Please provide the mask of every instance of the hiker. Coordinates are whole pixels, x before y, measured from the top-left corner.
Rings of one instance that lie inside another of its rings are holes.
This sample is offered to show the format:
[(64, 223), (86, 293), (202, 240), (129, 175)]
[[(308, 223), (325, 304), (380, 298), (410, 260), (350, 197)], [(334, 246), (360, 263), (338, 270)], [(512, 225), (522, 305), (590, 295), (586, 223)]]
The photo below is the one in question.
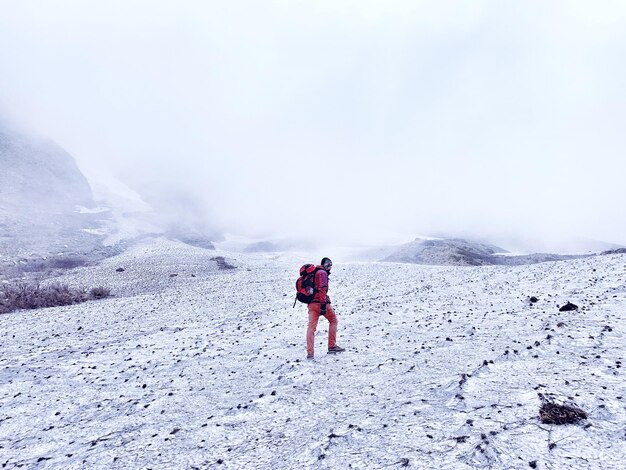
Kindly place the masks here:
[(328, 280), (332, 267), (332, 262), (329, 258), (324, 257), (315, 272), (314, 295), (313, 300), (308, 304), (309, 319), (307, 333), (307, 359), (313, 359), (314, 355), (314, 338), (319, 318), (323, 316), (329, 321), (328, 348), (328, 353), (338, 353), (346, 350), (336, 345), (337, 326), (338, 322), (334, 311), (331, 305), (331, 301), (327, 294), (328, 290)]

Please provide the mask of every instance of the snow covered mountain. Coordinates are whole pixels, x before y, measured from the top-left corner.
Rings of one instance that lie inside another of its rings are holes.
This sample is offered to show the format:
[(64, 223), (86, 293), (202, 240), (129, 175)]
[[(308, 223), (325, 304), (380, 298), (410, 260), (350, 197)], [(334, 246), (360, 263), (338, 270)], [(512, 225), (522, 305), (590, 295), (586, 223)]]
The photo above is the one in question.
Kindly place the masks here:
[(13, 255), (26, 256), (32, 252), (49, 253), (63, 251), (69, 246), (76, 251), (88, 250), (98, 244), (99, 237), (88, 231), (98, 226), (98, 219), (103, 217), (90, 210), (94, 205), (90, 186), (71, 156), (52, 141), (16, 130), (0, 120), (0, 206), (0, 252), (5, 256)]
[(143, 237), (163, 234), (192, 245), (210, 249), (214, 248), (211, 240), (217, 238), (216, 232), (208, 228), (203, 215), (193, 210), (196, 201), (169, 189), (160, 200), (158, 188), (140, 194), (117, 179), (109, 177), (97, 179), (95, 184), (96, 202), (90, 184), (78, 167), (73, 157), (52, 141), (17, 129), (0, 119), (0, 233), (0, 278), (24, 271), (38, 270), (59, 264), (91, 262), (118, 251), (125, 245)]
[(4, 211), (25, 212), (24, 208), (36, 212), (73, 210), (76, 205), (89, 205), (93, 203), (91, 189), (87, 181), (78, 168), (73, 158), (59, 146), (50, 140), (16, 131), (0, 121), (0, 164), (2, 168), (0, 175), (0, 194), (2, 198), (2, 207)]
[[(132, 468), (415, 468), (419, 469), (548, 468), (621, 469), (626, 458), (626, 383), (624, 373), (626, 326), (626, 255), (618, 254), (521, 266), (444, 267), (394, 263), (335, 263), (330, 292), (339, 320), (339, 344), (348, 349), (341, 355), (325, 355), (327, 323), (319, 320), (315, 361), (305, 361), (306, 308), (300, 304), (293, 310), (294, 278), (303, 260), (292, 254), (273, 255), (217, 252), (237, 269), (223, 269), (215, 253), (167, 240), (149, 241), (98, 265), (69, 271), (59, 279), (72, 285), (107, 285), (116, 297), (73, 306), (0, 315), (0, 467), (5, 468), (121, 469)], [(571, 402), (589, 414), (579, 425), (542, 424), (538, 415), (545, 397), (558, 403)], [(578, 311), (558, 311), (569, 300), (579, 306)]]
[(430, 239), (418, 238), (413, 241), (396, 248), (393, 252), (382, 259), (383, 261), (445, 266), (473, 266), (496, 265), (519, 265), (578, 258), (585, 255), (565, 255), (542, 253), (523, 255), (511, 255), (504, 249), (487, 243), (461, 239)]

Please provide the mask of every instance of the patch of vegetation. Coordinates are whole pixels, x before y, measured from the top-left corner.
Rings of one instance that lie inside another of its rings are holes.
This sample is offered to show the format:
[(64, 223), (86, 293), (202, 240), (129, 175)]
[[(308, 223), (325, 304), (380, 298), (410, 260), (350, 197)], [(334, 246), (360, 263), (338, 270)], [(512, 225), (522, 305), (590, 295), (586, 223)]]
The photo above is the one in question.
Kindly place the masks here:
[(87, 257), (79, 255), (61, 255), (45, 258), (40, 258), (22, 259), (19, 261), (9, 262), (5, 262), (0, 267), (0, 278), (9, 279), (27, 276), (33, 278), (41, 278), (50, 276), (62, 271), (91, 265), (94, 262)]
[(568, 424), (575, 424), (582, 420), (587, 419), (588, 416), (586, 412), (576, 406), (563, 404), (559, 404), (552, 402), (544, 402), (540, 409), (540, 419), (543, 424), (555, 424), (559, 425)]
[(13, 284), (7, 283), (0, 285), (0, 314), (22, 309), (35, 309), (69, 305), (85, 302), (91, 300), (98, 300), (111, 296), (110, 288), (100, 287), (93, 288), (88, 291), (82, 288), (72, 288), (64, 284), (58, 283), (54, 283), (43, 285), (36, 283), (17, 282)]
[(20, 267), (23, 272), (44, 272), (57, 269), (72, 269), (78, 267), (85, 266), (89, 264), (88, 260), (82, 257), (76, 256), (58, 256), (39, 260), (30, 260), (22, 264)]

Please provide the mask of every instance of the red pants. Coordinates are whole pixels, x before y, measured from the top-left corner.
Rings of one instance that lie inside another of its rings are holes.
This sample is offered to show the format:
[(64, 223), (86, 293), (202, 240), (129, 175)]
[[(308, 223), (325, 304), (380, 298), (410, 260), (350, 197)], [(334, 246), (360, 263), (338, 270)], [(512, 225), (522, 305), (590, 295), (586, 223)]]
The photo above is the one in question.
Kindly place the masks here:
[[(314, 344), (315, 342), (314, 337), (319, 319), (321, 315), (320, 314), (321, 305), (318, 303), (312, 303), (308, 305), (309, 319), (306, 340), (307, 338), (307, 355), (314, 355)], [(328, 348), (333, 348), (336, 344), (336, 337), (338, 321), (331, 304), (327, 304), (326, 314), (324, 316), (329, 322)]]

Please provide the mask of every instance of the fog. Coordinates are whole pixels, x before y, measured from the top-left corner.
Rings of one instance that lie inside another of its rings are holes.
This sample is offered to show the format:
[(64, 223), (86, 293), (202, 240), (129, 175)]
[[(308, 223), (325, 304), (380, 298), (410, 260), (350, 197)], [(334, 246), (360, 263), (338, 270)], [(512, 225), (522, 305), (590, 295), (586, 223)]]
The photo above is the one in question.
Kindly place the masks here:
[(626, 118), (626, 3), (618, 1), (355, 1), (109, 1), (105, 2), (0, 0), (0, 109), (15, 121), (45, 134), (69, 151), (95, 186), (119, 179), (158, 205), (219, 232), (255, 237), (313, 237), (319, 241), (356, 244), (396, 242), (422, 235), (468, 236), (556, 246), (578, 236), (626, 244), (626, 219), (623, 215), (626, 136), (623, 129)]

